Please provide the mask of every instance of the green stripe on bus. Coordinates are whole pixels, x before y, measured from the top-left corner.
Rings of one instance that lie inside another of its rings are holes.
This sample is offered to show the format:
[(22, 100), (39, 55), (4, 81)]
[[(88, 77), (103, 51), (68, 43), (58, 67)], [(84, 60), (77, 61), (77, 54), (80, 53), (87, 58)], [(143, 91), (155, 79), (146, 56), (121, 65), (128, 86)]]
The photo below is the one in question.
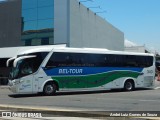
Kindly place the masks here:
[(55, 76), (51, 78), (59, 82), (59, 88), (89, 88), (102, 86), (115, 80), (123, 77), (129, 77), (136, 78), (140, 75), (139, 74), (138, 72), (126, 71), (112, 71), (114, 72), (110, 72), (98, 74), (85, 76)]

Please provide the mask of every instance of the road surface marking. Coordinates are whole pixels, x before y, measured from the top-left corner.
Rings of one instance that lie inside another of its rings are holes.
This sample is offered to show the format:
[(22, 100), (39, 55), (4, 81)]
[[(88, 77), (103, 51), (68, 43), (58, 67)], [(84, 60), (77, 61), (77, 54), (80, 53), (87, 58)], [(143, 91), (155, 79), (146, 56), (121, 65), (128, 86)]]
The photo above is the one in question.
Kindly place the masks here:
[(156, 89), (154, 90), (160, 89), (160, 87), (157, 87), (153, 89)]

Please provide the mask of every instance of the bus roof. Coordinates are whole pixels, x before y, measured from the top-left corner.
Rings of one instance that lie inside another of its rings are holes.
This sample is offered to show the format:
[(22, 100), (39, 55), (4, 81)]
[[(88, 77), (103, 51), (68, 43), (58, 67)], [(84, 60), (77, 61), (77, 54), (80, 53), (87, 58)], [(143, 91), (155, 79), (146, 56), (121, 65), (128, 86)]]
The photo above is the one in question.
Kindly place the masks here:
[(67, 45), (65, 44), (59, 44), (57, 45), (50, 45), (36, 46), (28, 46), (14, 47), (10, 47), (0, 48), (0, 58), (9, 58), (13, 57), (17, 55), (23, 54), (29, 52), (30, 53), (31, 51), (31, 53), (35, 51), (40, 51), (41, 47), (43, 50), (41, 50), (41, 51), (45, 50), (42, 48), (48, 49), (48, 51), (50, 51), (55, 47), (64, 47)]
[(69, 48), (65, 47), (63, 48), (57, 48), (53, 49), (54, 51), (61, 52), (67, 52), (82, 53), (90, 53), (105, 54), (113, 54), (128, 55), (135, 55), (150, 56), (156, 56), (154, 54), (148, 53), (143, 53), (133, 52), (119, 51), (115, 51), (106, 49), (94, 48)]
[(51, 47), (47, 48), (35, 48), (23, 51), (18, 54), (22, 55), (20, 54), (26, 54), (36, 52), (49, 52), (54, 48), (49, 48)]
[(59, 47), (42, 47), (31, 49), (24, 51), (20, 52), (19, 55), (24, 54), (36, 52), (48, 52), (52, 51), (59, 52), (65, 52), (80, 53), (90, 53), (105, 54), (113, 54), (128, 55), (135, 55), (150, 56), (154, 56), (154, 54), (148, 53), (140, 53), (134, 52), (118, 51), (114, 51), (106, 49), (96, 48), (70, 48), (63, 46)]
[(23, 51), (21, 51), (18, 55), (26, 54), (36, 52), (50, 52), (52, 49), (57, 48), (62, 48), (66, 46), (64, 45), (60, 45), (58, 46), (38, 46), (35, 48), (30, 49)]

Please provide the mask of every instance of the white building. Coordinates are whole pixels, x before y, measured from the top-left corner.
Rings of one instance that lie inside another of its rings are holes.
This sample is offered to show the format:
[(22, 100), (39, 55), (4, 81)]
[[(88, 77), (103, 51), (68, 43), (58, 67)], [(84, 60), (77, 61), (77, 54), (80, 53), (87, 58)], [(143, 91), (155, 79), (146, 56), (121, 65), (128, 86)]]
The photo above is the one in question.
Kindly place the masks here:
[(141, 46), (138, 45), (126, 39), (124, 43), (125, 48), (124, 46), (125, 51), (134, 52), (147, 53), (151, 53), (151, 51), (146, 48), (145, 45)]
[(63, 43), (67, 43), (67, 46), (71, 47), (75, 47), (82, 48), (80, 47), (99, 48), (106, 48), (111, 50), (115, 50), (124, 51), (124, 33), (109, 23), (104, 19), (97, 15), (95, 13), (88, 9), (82, 4), (76, 0), (55, 0), (55, 22), (54, 20), (55, 26), (55, 32), (54, 34), (55, 44)]

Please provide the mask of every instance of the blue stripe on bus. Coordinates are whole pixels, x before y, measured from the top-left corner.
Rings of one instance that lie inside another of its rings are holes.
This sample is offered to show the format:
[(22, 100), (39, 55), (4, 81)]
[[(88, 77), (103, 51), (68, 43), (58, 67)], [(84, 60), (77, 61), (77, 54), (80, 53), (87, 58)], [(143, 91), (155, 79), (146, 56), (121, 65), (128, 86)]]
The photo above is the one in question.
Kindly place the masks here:
[(112, 67), (56, 67), (58, 68), (54, 68), (46, 70), (44, 68), (44, 70), (48, 77), (49, 76), (64, 76), (62, 75), (66, 76), (65, 75), (69, 76), (82, 75), (86, 75), (97, 74), (106, 72), (117, 71), (125, 71), (140, 72), (138, 73), (142, 72), (143, 68), (128, 68)]

